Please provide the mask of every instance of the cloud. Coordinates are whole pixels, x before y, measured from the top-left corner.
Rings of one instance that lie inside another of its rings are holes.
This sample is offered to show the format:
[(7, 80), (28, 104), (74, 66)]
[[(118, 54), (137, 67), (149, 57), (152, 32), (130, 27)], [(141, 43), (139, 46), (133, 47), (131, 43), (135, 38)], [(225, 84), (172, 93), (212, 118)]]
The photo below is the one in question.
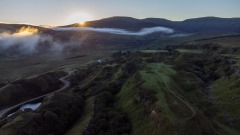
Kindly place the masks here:
[(123, 29), (111, 28), (100, 28), (84, 27), (64, 27), (66, 28), (60, 27), (54, 28), (51, 30), (60, 31), (90, 31), (106, 33), (122, 35), (127, 35), (138, 36), (142, 36), (158, 32), (166, 33), (169, 34), (174, 33), (174, 30), (170, 28), (162, 27), (158, 26), (160, 27), (144, 28), (141, 30), (137, 32), (128, 31)]
[(54, 52), (51, 54), (57, 54), (62, 52), (64, 48), (64, 45), (59, 41), (54, 41), (54, 39), (49, 35), (43, 35), (38, 33), (38, 30), (30, 27), (22, 27), (22, 28), (18, 30), (14, 33), (8, 33), (6, 32), (0, 33), (0, 54), (14, 55), (31, 54), (36, 53), (40, 50), (44, 49), (49, 52)]
[[(70, 39), (69, 41), (65, 42), (62, 41), (58, 39), (55, 39), (50, 35), (39, 34), (37, 29), (35, 29), (30, 27), (26, 27), (20, 29), (14, 33), (8, 33), (6, 32), (0, 33), (0, 54), (11, 55), (19, 55), (32, 54), (40, 52), (50, 52), (50, 54), (57, 55), (61, 55), (63, 51), (64, 52), (70, 50), (75, 49), (80, 47), (82, 43), (86, 40), (84, 35), (76, 39), (77, 38)], [(58, 31), (91, 31), (98, 32), (115, 34), (122, 35), (126, 35), (141, 36), (146, 35), (157, 32), (168, 33), (168, 34), (175, 33), (173, 29), (163, 27), (159, 27), (145, 28), (137, 32), (128, 31), (123, 29), (107, 28), (101, 28), (79, 27), (75, 27), (61, 28), (57, 27), (59, 28), (53, 28), (53, 30)]]
[(17, 36), (13, 34), (12, 35), (8, 34), (10, 35), (4, 34), (0, 34), (0, 45), (1, 45), (0, 47), (1, 51), (5, 51), (5, 50), (10, 48), (13, 47), (17, 47), (19, 50), (20, 51), (24, 53), (32, 53), (36, 51), (36, 45), (39, 41), (41, 38), (40, 36), (36, 34), (36, 35), (21, 36)]

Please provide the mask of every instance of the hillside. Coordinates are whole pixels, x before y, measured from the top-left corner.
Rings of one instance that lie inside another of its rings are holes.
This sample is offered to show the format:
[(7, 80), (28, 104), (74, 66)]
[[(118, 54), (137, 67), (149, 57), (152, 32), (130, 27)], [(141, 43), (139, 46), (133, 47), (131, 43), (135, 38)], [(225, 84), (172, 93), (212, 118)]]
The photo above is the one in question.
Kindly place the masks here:
[[(0, 24), (0, 31), (3, 35), (0, 40), (0, 135), (135, 135), (227, 135), (240, 135), (240, 129), (240, 97), (240, 44), (240, 18), (224, 18), (208, 17), (184, 20), (179, 22), (156, 18), (138, 19), (127, 17), (112, 17), (85, 23), (85, 27), (94, 27), (89, 30), (67, 30), (63, 28), (83, 28), (76, 24), (58, 27), (63, 30), (59, 30), (37, 26), (30, 26), (19, 24)], [(174, 31), (169, 33), (161, 31), (141, 35), (135, 34), (143, 29), (158, 26), (169, 28)], [(113, 30), (131, 34), (115, 34), (108, 32), (102, 32)], [(99, 30), (94, 28), (104, 28)]]
[[(161, 134), (168, 135), (211, 135), (215, 134), (222, 135), (236, 135), (240, 133), (239, 108), (239, 59), (240, 51), (239, 46), (226, 44), (231, 40), (231, 44), (238, 42), (239, 36), (233, 36), (231, 37), (223, 37), (200, 40), (167, 46), (159, 51), (155, 49), (128, 51), (118, 51), (111, 54), (111, 56), (100, 61), (86, 64), (80, 63), (76, 63), (77, 67), (70, 69), (76, 72), (67, 79), (72, 83), (71, 87), (59, 93), (53, 93), (49, 95), (41, 101), (41, 106), (35, 110), (20, 110), (13, 114), (0, 120), (0, 134), (18, 135), (31, 134), (35, 135), (48, 134), (82, 134), (86, 135), (107, 134), (121, 135), (122, 134), (143, 135), (148, 134), (157, 135)], [(218, 44), (221, 39), (228, 42), (222, 44)]]

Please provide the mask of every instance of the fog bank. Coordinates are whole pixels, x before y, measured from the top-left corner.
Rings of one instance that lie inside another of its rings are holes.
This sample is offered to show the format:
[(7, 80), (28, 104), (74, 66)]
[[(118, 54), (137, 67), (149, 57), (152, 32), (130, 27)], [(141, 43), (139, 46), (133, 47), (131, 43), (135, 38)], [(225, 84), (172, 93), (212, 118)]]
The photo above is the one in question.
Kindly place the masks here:
[(29, 29), (30, 28), (22, 28), (21, 27), (22, 31), (20, 30), (14, 33), (9, 33), (3, 32), (5, 33), (0, 33), (0, 54), (18, 55), (20, 54), (21, 55), (37, 53), (40, 48), (43, 46), (41, 45), (48, 45), (49, 49), (47, 50), (56, 53), (62, 52), (63, 51), (63, 47), (60, 42), (55, 41), (52, 36), (39, 34), (37, 30), (33, 30), (35, 31), (34, 33), (32, 29), (30, 32)]
[(54, 28), (51, 30), (60, 31), (89, 31), (105, 33), (115, 34), (122, 35), (127, 35), (138, 36), (142, 36), (158, 32), (169, 34), (174, 33), (174, 30), (170, 28), (162, 27), (159, 26), (159, 27), (144, 28), (137, 32), (128, 31), (123, 29), (111, 28), (101, 28), (85, 27), (63, 27), (65, 28), (61, 27)]

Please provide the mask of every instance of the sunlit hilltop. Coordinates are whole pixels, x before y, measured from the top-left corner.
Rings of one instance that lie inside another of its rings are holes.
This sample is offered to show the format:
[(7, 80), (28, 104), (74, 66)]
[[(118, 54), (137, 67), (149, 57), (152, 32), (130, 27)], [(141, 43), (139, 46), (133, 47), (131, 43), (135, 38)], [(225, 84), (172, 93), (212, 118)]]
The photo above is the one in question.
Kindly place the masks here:
[(12, 35), (16, 36), (29, 36), (35, 34), (39, 33), (38, 32), (38, 29), (34, 28), (30, 26), (26, 26), (28, 27), (22, 27), (18, 30), (17, 31), (17, 32)]

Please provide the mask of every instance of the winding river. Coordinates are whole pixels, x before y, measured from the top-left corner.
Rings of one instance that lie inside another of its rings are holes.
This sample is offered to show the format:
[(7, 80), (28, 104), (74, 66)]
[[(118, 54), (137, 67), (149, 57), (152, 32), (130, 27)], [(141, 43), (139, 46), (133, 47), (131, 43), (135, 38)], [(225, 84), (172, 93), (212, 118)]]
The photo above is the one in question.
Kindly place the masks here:
[[(50, 94), (62, 91), (69, 87), (70, 86), (70, 82), (67, 80), (65, 79), (68, 77), (73, 73), (75, 72), (73, 71), (69, 71), (67, 76), (65, 76), (61, 78), (58, 79), (64, 84), (64, 86), (57, 90), (53, 92), (47, 93), (49, 94), (42, 95), (38, 97), (25, 101), (10, 107), (0, 110), (0, 118), (7, 116), (9, 112), (12, 112), (14, 110), (24, 109), (28, 107), (28, 108), (32, 108), (30, 106), (34, 104), (30, 104), (45, 97)], [(36, 103), (37, 104), (40, 106), (42, 104)], [(33, 109), (37, 109), (36, 107)]]

